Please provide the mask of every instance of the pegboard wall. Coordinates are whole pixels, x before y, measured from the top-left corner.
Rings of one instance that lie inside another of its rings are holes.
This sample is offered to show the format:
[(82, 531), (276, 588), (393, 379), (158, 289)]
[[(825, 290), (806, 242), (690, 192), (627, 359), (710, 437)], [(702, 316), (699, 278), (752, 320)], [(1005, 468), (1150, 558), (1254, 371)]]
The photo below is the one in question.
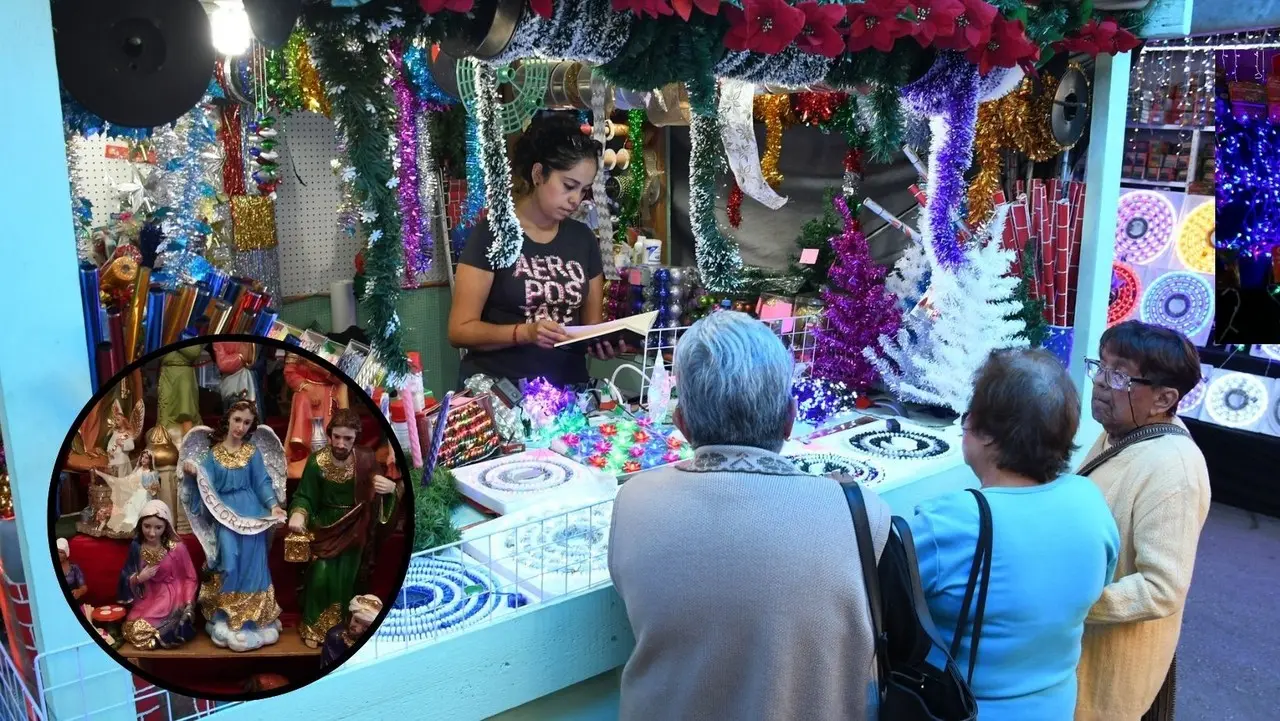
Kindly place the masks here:
[[(280, 119), (279, 163), (281, 182), (277, 192), (276, 213), (280, 275), (283, 295), (287, 297), (327, 294), (333, 282), (350, 279), (355, 273), (355, 256), (363, 246), (364, 240), (341, 233), (338, 225), (339, 183), (331, 164), (337, 153), (336, 128), (331, 120), (316, 113), (298, 113)], [(83, 192), (93, 204), (93, 223), (95, 227), (106, 223), (111, 213), (119, 211), (122, 194), (119, 186), (134, 180), (129, 160), (108, 157), (108, 145), (120, 146), (100, 138), (75, 140), (75, 157), (83, 182)], [(447, 269), (442, 261), (433, 263), (430, 271), (421, 281), (441, 282), (447, 279)], [(434, 237), (433, 258), (444, 259), (448, 238)]]

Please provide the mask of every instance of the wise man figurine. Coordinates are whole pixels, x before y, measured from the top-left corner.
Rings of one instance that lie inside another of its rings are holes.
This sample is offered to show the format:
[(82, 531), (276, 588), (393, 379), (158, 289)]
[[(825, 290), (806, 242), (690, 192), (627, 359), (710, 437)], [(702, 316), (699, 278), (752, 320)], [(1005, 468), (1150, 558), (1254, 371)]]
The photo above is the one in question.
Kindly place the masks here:
[(350, 409), (339, 409), (333, 413), (327, 428), (328, 445), (308, 457), (292, 502), (288, 525), (291, 533), (310, 536), (310, 551), (301, 594), (302, 617), (298, 627), (303, 641), (310, 648), (320, 647), (331, 629), (342, 622), (343, 608), (356, 593), (364, 590), (373, 561), (372, 551), (380, 531), (389, 529), (404, 490), (403, 485), (380, 474), (381, 467), (372, 451), (356, 446), (362, 424), (359, 414)]
[(368, 631), (382, 609), (384, 603), (378, 597), (370, 594), (363, 594), (351, 599), (348, 608), (350, 616), (346, 624), (340, 623), (332, 628), (326, 635), (321, 654), (321, 668), (323, 669), (341, 661), (349, 651)]

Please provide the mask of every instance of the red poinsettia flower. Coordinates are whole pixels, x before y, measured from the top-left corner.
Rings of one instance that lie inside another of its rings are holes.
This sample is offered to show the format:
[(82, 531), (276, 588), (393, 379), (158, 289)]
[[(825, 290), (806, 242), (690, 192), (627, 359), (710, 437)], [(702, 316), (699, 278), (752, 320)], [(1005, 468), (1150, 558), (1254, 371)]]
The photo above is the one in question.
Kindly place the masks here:
[(805, 23), (796, 42), (797, 47), (803, 52), (834, 58), (839, 56), (845, 49), (845, 41), (837, 27), (846, 14), (842, 6), (834, 4), (823, 5), (813, 0), (808, 0), (796, 6), (805, 16)]
[(426, 15), (434, 15), (446, 11), (463, 14), (471, 12), (474, 4), (474, 0), (419, 0), (419, 4)]
[(951, 34), (945, 35), (940, 33), (936, 36), (933, 44), (934, 48), (961, 51), (966, 51), (986, 44), (990, 38), (992, 25), (998, 14), (997, 9), (983, 0), (959, 0), (964, 7), (960, 15), (956, 17), (954, 30)]
[(970, 49), (965, 56), (979, 67), (979, 72), (984, 76), (996, 67), (1013, 67), (1027, 60), (1037, 59), (1039, 55), (1039, 48), (1027, 38), (1023, 24), (1020, 20), (1011, 21), (1000, 17), (991, 25), (991, 37), (984, 45)]
[(1097, 20), (1095, 19), (1081, 27), (1076, 34), (1054, 44), (1055, 48), (1070, 52), (1079, 52), (1093, 54), (1105, 53), (1110, 54), (1128, 52), (1141, 45), (1141, 40), (1131, 32), (1121, 27), (1112, 19)]
[(805, 25), (805, 14), (797, 8), (787, 5), (784, 0), (744, 0), (743, 10), (729, 5), (725, 11), (730, 23), (730, 28), (724, 39), (724, 46), (735, 51), (751, 51), (769, 55), (779, 53), (795, 40)]
[(675, 14), (679, 15), (683, 20), (687, 21), (691, 18), (692, 11), (695, 7), (701, 12), (710, 16), (715, 16), (719, 13), (720, 0), (671, 0)]
[(954, 35), (957, 30), (957, 20), (965, 11), (965, 4), (960, 0), (920, 0), (915, 8), (915, 21), (912, 36), (925, 48), (930, 47), (936, 39)]
[(667, 0), (612, 0), (611, 4), (614, 12), (631, 12), (639, 17), (648, 16), (654, 18), (661, 16), (669, 16), (674, 13)]
[(845, 6), (850, 24), (848, 38), (848, 51), (856, 52), (872, 48), (885, 52), (891, 51), (897, 39), (910, 35), (913, 29), (912, 23), (906, 16), (908, 0), (865, 0), (865, 2)]
[(546, 19), (550, 19), (553, 14), (553, 9), (552, 0), (528, 0), (530, 9), (537, 15)]

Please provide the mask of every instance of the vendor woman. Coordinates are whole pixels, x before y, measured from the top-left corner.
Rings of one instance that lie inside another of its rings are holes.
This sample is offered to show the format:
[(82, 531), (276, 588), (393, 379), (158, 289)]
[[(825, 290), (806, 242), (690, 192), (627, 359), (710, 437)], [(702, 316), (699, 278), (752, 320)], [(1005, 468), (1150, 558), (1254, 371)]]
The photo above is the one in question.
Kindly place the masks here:
[[(553, 113), (537, 117), (516, 144), (512, 160), (516, 215), (523, 231), (523, 247), (513, 267), (495, 269), (487, 256), (495, 237), (487, 222), (480, 222), (471, 233), (459, 259), (449, 325), (450, 344), (466, 350), (459, 375), (463, 381), (477, 373), (513, 381), (542, 377), (560, 386), (588, 383), (586, 354), (580, 349), (554, 348), (556, 344), (569, 339), (565, 326), (600, 324), (603, 312), (603, 266), (599, 240), (586, 225), (571, 219), (594, 181), (603, 146), (584, 132), (577, 121)], [(607, 341), (591, 346), (590, 354), (601, 359), (613, 358), (615, 350)]]

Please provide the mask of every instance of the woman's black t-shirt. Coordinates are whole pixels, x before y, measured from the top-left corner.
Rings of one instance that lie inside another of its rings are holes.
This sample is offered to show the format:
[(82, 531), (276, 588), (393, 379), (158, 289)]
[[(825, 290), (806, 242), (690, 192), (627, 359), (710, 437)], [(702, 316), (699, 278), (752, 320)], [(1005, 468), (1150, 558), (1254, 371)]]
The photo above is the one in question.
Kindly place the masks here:
[[(557, 235), (549, 243), (538, 243), (525, 236), (521, 253), (512, 267), (494, 270), (487, 254), (494, 237), (486, 221), (479, 222), (471, 233), (458, 262), (494, 273), (493, 284), (481, 312), (481, 321), (499, 325), (530, 323), (546, 318), (565, 326), (580, 325), (591, 279), (603, 274), (602, 259), (598, 238), (588, 227), (574, 220), (561, 221)], [(461, 382), (478, 373), (513, 380), (543, 377), (559, 386), (589, 382), (586, 357), (580, 352), (543, 348), (530, 344), (489, 351), (469, 350), (461, 363)]]

